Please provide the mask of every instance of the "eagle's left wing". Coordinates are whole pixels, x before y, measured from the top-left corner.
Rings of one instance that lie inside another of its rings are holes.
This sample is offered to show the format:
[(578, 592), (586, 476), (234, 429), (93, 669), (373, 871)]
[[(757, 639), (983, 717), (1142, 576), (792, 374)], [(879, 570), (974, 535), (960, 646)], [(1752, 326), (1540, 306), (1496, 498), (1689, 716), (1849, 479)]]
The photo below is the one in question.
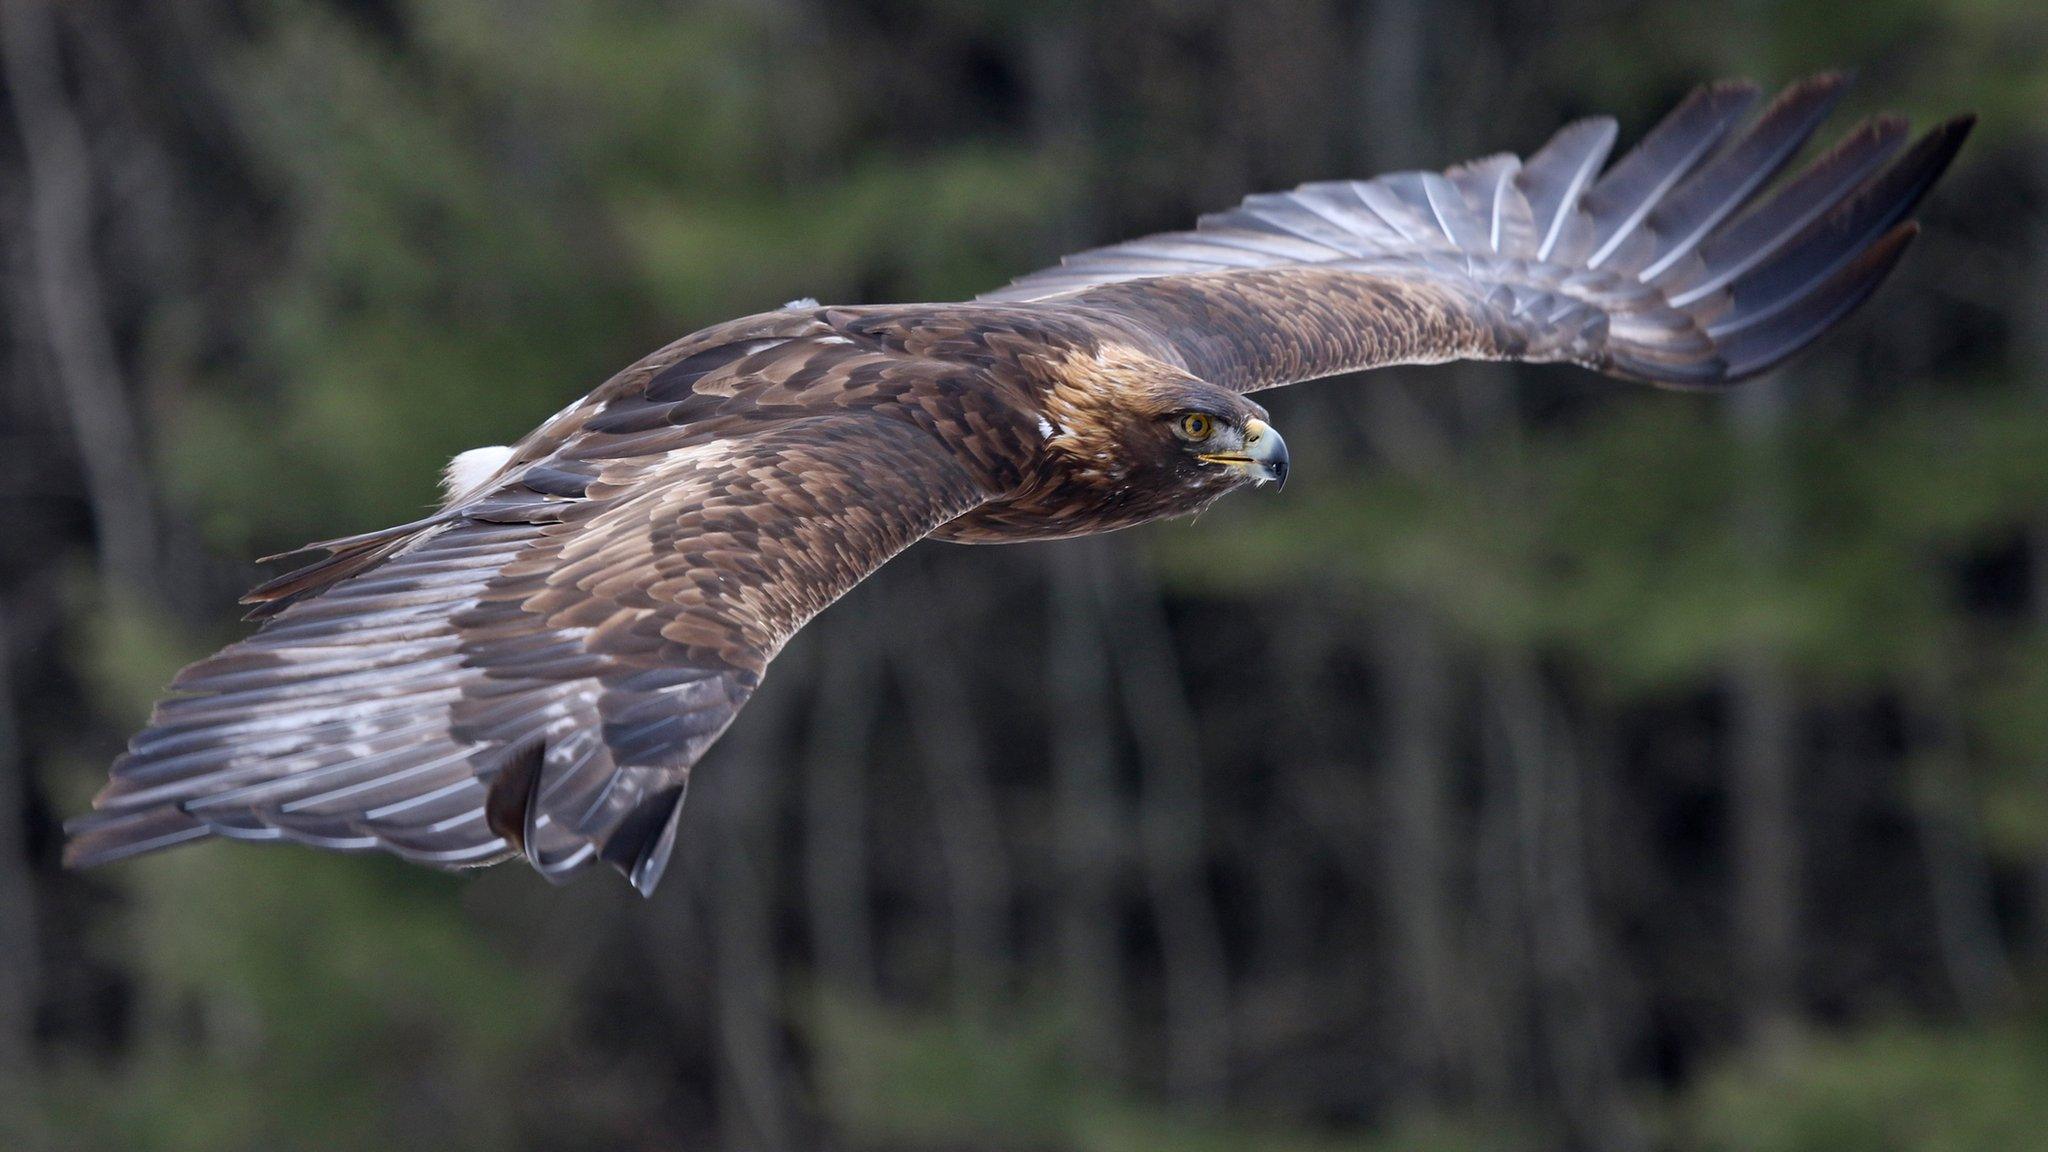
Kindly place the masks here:
[(1972, 120), (1949, 120), (1907, 147), (1903, 120), (1875, 117), (1768, 196), (1762, 192), (1817, 128), (1844, 86), (1837, 76), (1821, 76), (1790, 87), (1740, 133), (1734, 132), (1759, 95), (1745, 82), (1699, 88), (1615, 165), (1600, 171), (1617, 131), (1611, 118), (1574, 122), (1526, 161), (1505, 153), (1436, 173), (1408, 172), (1251, 197), (1235, 209), (1204, 218), (1193, 232), (1159, 235), (1082, 253), (982, 297), (990, 301), (1041, 302), (1091, 312), (1148, 338), (1156, 353), (1221, 386), (1251, 390), (1387, 364), (1471, 358), (1572, 362), (1620, 376), (1676, 386), (1716, 386), (1763, 372), (1804, 347), (1865, 299), (1884, 278), (1918, 229), (1908, 216), (1959, 150)]
[(902, 408), (858, 407), (865, 392), (907, 387), (918, 365), (829, 338), (734, 332), (637, 366), (528, 440), (489, 493), (404, 530), (341, 542), (336, 557), (258, 591), (282, 607), (252, 636), (186, 669), (117, 764), (91, 815), (70, 824), (66, 862), (85, 866), (212, 835), (394, 853), (447, 868), (521, 855), (550, 877), (602, 859), (650, 892), (667, 858), (689, 770), (751, 694), (774, 655), (795, 629), (900, 550), (987, 497), (944, 440)]

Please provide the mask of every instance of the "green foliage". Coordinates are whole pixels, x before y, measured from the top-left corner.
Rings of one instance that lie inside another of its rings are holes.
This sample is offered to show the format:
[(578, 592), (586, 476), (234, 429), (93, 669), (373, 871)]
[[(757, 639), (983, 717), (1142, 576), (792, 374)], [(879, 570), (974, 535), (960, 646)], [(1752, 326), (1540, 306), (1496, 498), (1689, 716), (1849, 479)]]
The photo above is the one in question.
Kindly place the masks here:
[(811, 1022), (825, 1094), (841, 1114), (836, 1118), (853, 1133), (878, 1146), (897, 1140), (931, 1143), (954, 1139), (1000, 1141), (1009, 1147), (1044, 1147), (1062, 1141), (1073, 1126), (1072, 1105), (1081, 1088), (1073, 1067), (1064, 1058), (1059, 1027), (1049, 1018), (1003, 1026), (966, 1020), (914, 1018), (840, 997), (824, 1000)]
[(1986, 834), (1993, 851), (2011, 859), (2037, 859), (2048, 849), (2048, 709), (2041, 705), (2048, 697), (2048, 636), (2037, 632), (2023, 639), (2003, 645), (1981, 678), (1985, 688), (1972, 699), (1971, 730), (1980, 740), (1988, 771), (1983, 782)]
[[(1279, 579), (1338, 597), (1394, 592), (1429, 606), (1480, 645), (1538, 644), (1566, 654), (1624, 694), (1708, 686), (1739, 653), (1761, 646), (1786, 656), (1815, 685), (1867, 686), (1908, 683), (1938, 665), (1953, 643), (1961, 592), (1956, 560), (2021, 533), (2048, 499), (2048, 427), (2015, 389), (1992, 399), (1897, 407), (1860, 429), (1796, 426), (1772, 443), (1746, 443), (1700, 407), (1665, 397), (1613, 406), (1597, 419), (1543, 436), (1516, 451), (1498, 443), (1478, 449), (1469, 467), (1424, 479), (1387, 471), (1313, 486), (1282, 509), (1217, 513), (1197, 531), (1162, 532), (1154, 538), (1168, 573), (1189, 585), (1246, 589)], [(1783, 521), (1761, 547), (1745, 530), (1752, 477), (1785, 469)], [(2025, 688), (2035, 681), (2015, 657), (2020, 683), (1993, 688), (2011, 738), (2028, 746)]]
[(1975, 1031), (1902, 1026), (1882, 1027), (1862, 1035), (1808, 1042), (1765, 1067), (1734, 1067), (1707, 1078), (1681, 1106), (1676, 1145), (1680, 1152), (2005, 1152), (2037, 1146), (2048, 1127), (2048, 1030), (2015, 1025)]
[(869, 1148), (970, 1147), (994, 1152), (1022, 1149), (1074, 1152), (1356, 1152), (1521, 1152), (1537, 1145), (1512, 1125), (1422, 1118), (1346, 1133), (1258, 1120), (1250, 1115), (1205, 1120), (1146, 1101), (1083, 1071), (1071, 1059), (1057, 1011), (1018, 1014), (1001, 1021), (922, 1016), (829, 996), (810, 1020), (823, 1093), (837, 1127)]
[(787, 41), (771, 16), (744, 6), (715, 5), (679, 18), (627, 3), (523, 5), (516, 20), (496, 4), (415, 3), (404, 12), (416, 34), (403, 55), (320, 3), (280, 0), (269, 8), (269, 31), (232, 63), (259, 157), (298, 222), (286, 265), (260, 308), (261, 348), (277, 391), (257, 398), (226, 386), (204, 390), (175, 411), (165, 451), (175, 493), (197, 505), (224, 552), (298, 544), (305, 520), (360, 527), (418, 515), (439, 462), (468, 447), (511, 439), (633, 358), (694, 327), (799, 297), (955, 298), (1000, 282), (1029, 263), (1032, 228), (1057, 215), (1071, 177), (1033, 151), (987, 142), (823, 164), (806, 143), (841, 128), (815, 115), (836, 105), (815, 89), (830, 68)]
[(114, 1071), (75, 1065), (49, 1078), (42, 1122), (98, 1146), (167, 1151), (419, 1146), (501, 1148), (520, 1109), (502, 1097), (520, 1076), (532, 1044), (559, 1012), (559, 995), (542, 974), (514, 966), (450, 906), (460, 881), (396, 864), (211, 844), (134, 874), (135, 906), (121, 950), (140, 962), (151, 1041)]
[(207, 653), (209, 637), (197, 637), (184, 632), (152, 606), (123, 595), (108, 596), (98, 587), (78, 578), (72, 585), (74, 637), (80, 668), (105, 719), (126, 726), (145, 723), (152, 706), (180, 667)]

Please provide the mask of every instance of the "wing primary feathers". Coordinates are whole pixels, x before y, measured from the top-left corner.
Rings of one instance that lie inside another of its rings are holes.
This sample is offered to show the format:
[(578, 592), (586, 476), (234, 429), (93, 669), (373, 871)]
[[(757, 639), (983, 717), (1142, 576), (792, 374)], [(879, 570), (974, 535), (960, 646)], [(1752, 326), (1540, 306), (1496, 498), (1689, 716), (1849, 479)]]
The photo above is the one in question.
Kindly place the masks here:
[(1787, 87), (1744, 136), (1694, 175), (1656, 207), (1648, 222), (1662, 242), (1662, 252), (1636, 275), (1641, 280), (1653, 280), (1690, 252), (1727, 217), (1748, 201), (1764, 183), (1777, 174), (1822, 123), (1847, 88), (1846, 77), (1832, 72)]
[(1430, 172), (1422, 177), (1422, 187), (1432, 214), (1447, 240), (1455, 247), (1468, 251), (1490, 245), (1489, 229), (1466, 201), (1462, 192), (1448, 179)]
[(1628, 239), (1666, 193), (1689, 174), (1759, 97), (1755, 85), (1739, 81), (1717, 83), (1696, 89), (1587, 191), (1583, 207), (1593, 217), (1600, 244), (1586, 260), (1586, 268), (1598, 268)]
[(1497, 254), (1502, 251), (1502, 236), (1507, 194), (1517, 170), (1516, 165), (1503, 165), (1496, 179), (1489, 217), (1489, 249)]
[(1541, 237), (1535, 259), (1547, 260), (1563, 233), (1565, 224), (1578, 209), (1580, 196), (1589, 185), (1614, 145), (1619, 126), (1612, 117), (1596, 117), (1577, 121), (1561, 130), (1524, 164), (1515, 181), (1529, 202)]
[(1730, 380), (1745, 379), (1774, 366), (1811, 343), (1876, 290), (1918, 233), (1918, 222), (1908, 221), (1898, 224), (1814, 289), (1803, 293), (1789, 306), (1776, 311), (1769, 320), (1750, 325), (1730, 339), (1716, 340), (1728, 365), (1726, 374)]
[(1673, 307), (1687, 308), (1718, 291), (1795, 237), (1832, 208), (1895, 154), (1908, 135), (1906, 121), (1896, 116), (1878, 116), (1858, 126), (1841, 143), (1764, 200), (1700, 242), (1701, 278), (1677, 277), (1664, 286)]
[(1975, 121), (1967, 117), (1946, 122), (1927, 133), (1893, 164), (1857, 188), (1797, 238), (1756, 263), (1727, 285), (1735, 304), (1727, 314), (1716, 318), (1705, 330), (1717, 340), (1769, 319), (1779, 310), (1800, 301), (1844, 263), (1853, 260), (1910, 213), (1956, 155)]

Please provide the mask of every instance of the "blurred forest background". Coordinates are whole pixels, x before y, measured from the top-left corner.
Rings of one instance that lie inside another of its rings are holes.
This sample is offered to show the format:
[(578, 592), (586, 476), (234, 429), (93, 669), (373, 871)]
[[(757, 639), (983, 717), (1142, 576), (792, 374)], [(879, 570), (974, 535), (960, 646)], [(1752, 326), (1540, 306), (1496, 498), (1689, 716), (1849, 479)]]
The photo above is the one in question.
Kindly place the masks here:
[[(0, 1143), (14, 1150), (607, 1149), (1392, 1152), (2019, 1152), (2048, 1133), (2048, 11), (2036, 0), (1529, 0), (1522, 2), (815, 0), (0, 0)], [(250, 557), (415, 516), (452, 452), (508, 440), (635, 357), (690, 329), (804, 295), (845, 302), (965, 297), (1084, 245), (1182, 225), (1251, 191), (1534, 147), (1568, 116), (1615, 111), (1627, 143), (1697, 80), (1742, 73), (1772, 85), (1836, 64), (1861, 73), (1847, 113), (1984, 114), (1899, 275), (1855, 321), (1783, 373), (1725, 395), (1654, 393), (1562, 368), (1397, 369), (1272, 395), (1297, 483), (1231, 499), (1204, 518), (1066, 546), (916, 548), (802, 633), (697, 779), (670, 883), (649, 903), (607, 874), (558, 892), (515, 866), (454, 878), (381, 860), (213, 843), (82, 876), (58, 870), (59, 836), (175, 667), (240, 634), (233, 597), (260, 576)]]

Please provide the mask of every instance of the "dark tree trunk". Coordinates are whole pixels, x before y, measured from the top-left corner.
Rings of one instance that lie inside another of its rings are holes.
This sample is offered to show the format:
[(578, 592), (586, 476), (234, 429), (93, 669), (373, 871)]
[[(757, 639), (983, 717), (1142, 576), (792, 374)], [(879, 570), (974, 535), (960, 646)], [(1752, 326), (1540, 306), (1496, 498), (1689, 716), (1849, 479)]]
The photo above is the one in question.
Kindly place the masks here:
[(153, 588), (156, 534), (140, 438), (121, 383), (123, 373), (108, 323), (95, 253), (96, 181), (88, 140), (65, 86), (59, 6), (44, 0), (11, 0), (0, 8), (0, 64), (4, 64), (7, 98), (22, 140), (33, 289), (16, 330), (39, 333), (77, 445), (92, 506), (102, 574), (110, 591), (133, 596)]
[(1230, 1053), (1230, 985), (1222, 931), (1205, 872), (1204, 766), (1199, 735), (1200, 721), (1187, 697), (1163, 602), (1149, 574), (1128, 574), (1098, 584), (1099, 609), (1109, 624), (1119, 691), (1141, 772), (1137, 818), (1147, 890), (1161, 945), (1165, 1008), (1166, 1083), (1171, 1097), (1184, 1108), (1214, 1112), (1226, 1104)]
[[(1784, 1049), (1795, 1015), (1798, 974), (1799, 849), (1794, 811), (1797, 725), (1793, 686), (1773, 645), (1760, 641), (1742, 655), (1730, 673), (1730, 802), (1734, 885), (1733, 918), (1742, 1023), (1749, 1044), (1766, 1054)], [(1736, 533), (1744, 554), (1766, 579), (1787, 571), (1791, 526), (1783, 441), (1789, 400), (1781, 379), (1752, 384), (1730, 397), (1738, 438), (1753, 460), (1736, 492)]]
[(1122, 1044), (1127, 1018), (1123, 982), (1123, 960), (1116, 930), (1127, 824), (1117, 779), (1118, 752), (1110, 707), (1109, 656), (1097, 608), (1103, 572), (1100, 540), (1049, 545), (1052, 587), (1045, 696), (1049, 718), (1054, 848), (1061, 880), (1056, 911), (1061, 980), (1077, 1053), (1085, 1066), (1117, 1083), (1123, 1077), (1126, 1056)]

